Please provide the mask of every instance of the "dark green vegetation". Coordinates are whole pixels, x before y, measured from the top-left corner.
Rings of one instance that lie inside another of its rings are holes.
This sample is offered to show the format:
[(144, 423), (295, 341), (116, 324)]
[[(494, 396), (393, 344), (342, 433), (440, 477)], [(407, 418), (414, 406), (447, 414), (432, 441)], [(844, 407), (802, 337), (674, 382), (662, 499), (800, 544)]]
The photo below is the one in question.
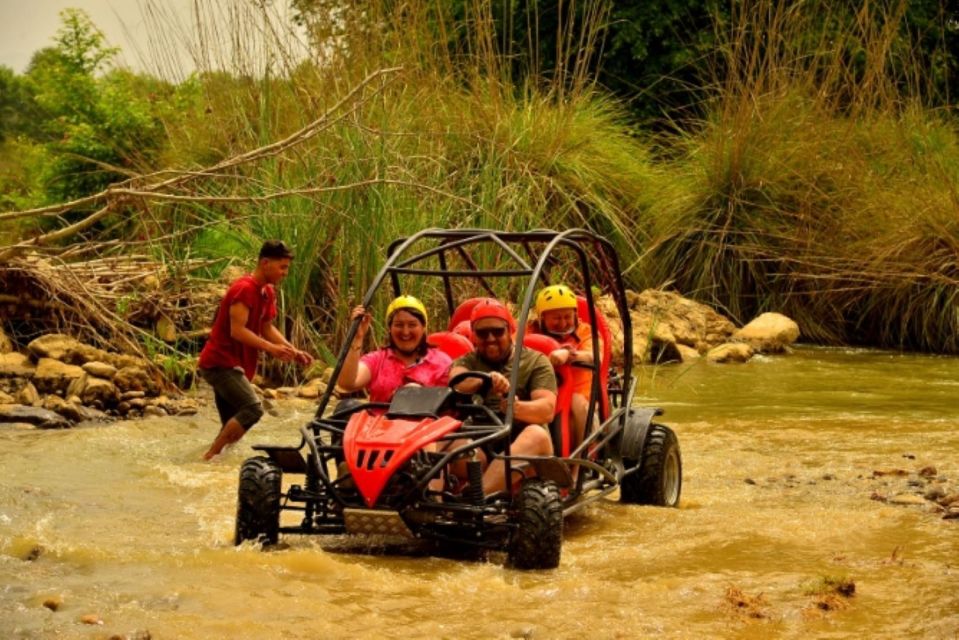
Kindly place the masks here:
[[(869, 4), (834, 2), (738, 2), (434, 2), (293, 0), (309, 36), (309, 56), (296, 55), (280, 32), (262, 29), (266, 15), (254, 6), (226, 21), (206, 6), (207, 38), (197, 39), (204, 70), (175, 82), (113, 68), (113, 53), (82, 13), (68, 12), (52, 47), (38, 52), (24, 75), (0, 68), (0, 209), (21, 210), (82, 198), (119, 182), (125, 189), (40, 214), (0, 216), (0, 261), (30, 248), (13, 245), (40, 236), (53, 248), (94, 242), (98, 252), (148, 250), (173, 268), (188, 258), (212, 258), (210, 272), (252, 255), (264, 237), (283, 237), (298, 253), (282, 299), (290, 331), (325, 354), (347, 314), (369, 283), (389, 240), (427, 226), (516, 228), (589, 226), (617, 242), (631, 287), (671, 287), (744, 321), (769, 309), (792, 315), (812, 340), (959, 353), (959, 137), (949, 103), (955, 94), (959, 17), (949, 4), (929, 1)], [(212, 31), (233, 29), (267, 57), (222, 54), (219, 66)]]

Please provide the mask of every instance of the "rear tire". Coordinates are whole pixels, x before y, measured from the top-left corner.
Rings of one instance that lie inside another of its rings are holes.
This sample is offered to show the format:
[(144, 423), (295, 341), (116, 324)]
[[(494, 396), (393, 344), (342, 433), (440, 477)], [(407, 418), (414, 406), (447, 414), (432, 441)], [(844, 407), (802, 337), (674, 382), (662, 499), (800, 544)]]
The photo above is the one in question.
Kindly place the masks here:
[(548, 569), (556, 568), (560, 561), (562, 543), (563, 521), (562, 500), (559, 489), (554, 483), (536, 479), (526, 479), (523, 484), (517, 497), (517, 525), (510, 539), (508, 553), (509, 564), (515, 568), (523, 570)]
[(240, 471), (235, 536), (234, 543), (238, 545), (247, 540), (254, 540), (270, 546), (278, 542), (282, 471), (269, 457), (256, 457), (245, 460)]
[[(681, 492), (682, 478), (682, 463), (678, 441), (673, 431), (664, 425), (652, 424), (646, 436), (642, 451), (639, 469), (622, 479), (620, 487), (620, 502), (627, 503), (674, 507), (678, 505)], [(623, 459), (624, 466), (628, 469), (636, 466), (637, 460)]]

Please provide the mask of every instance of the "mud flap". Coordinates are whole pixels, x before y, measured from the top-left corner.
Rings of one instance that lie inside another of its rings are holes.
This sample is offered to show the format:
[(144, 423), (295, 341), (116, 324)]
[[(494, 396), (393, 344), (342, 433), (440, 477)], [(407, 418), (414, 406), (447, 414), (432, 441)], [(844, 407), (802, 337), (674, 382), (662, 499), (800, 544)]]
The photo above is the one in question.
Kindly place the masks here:
[(627, 420), (622, 436), (620, 454), (623, 459), (640, 460), (651, 423), (654, 417), (662, 414), (662, 410), (658, 408), (634, 408), (629, 410), (626, 420)]

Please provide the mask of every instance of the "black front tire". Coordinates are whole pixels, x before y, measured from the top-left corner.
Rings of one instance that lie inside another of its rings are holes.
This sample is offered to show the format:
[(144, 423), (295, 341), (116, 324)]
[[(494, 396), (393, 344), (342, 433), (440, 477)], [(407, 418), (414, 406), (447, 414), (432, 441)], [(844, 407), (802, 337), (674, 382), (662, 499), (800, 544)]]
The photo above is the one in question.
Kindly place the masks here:
[(254, 540), (270, 546), (278, 542), (282, 471), (269, 457), (256, 457), (245, 460), (240, 471), (235, 536), (234, 542), (237, 546), (247, 540)]
[(516, 527), (511, 536), (508, 551), (508, 563), (515, 568), (523, 570), (552, 569), (559, 565), (561, 553), (563, 529), (562, 497), (558, 488), (554, 483), (536, 479), (526, 479), (523, 484), (517, 497)]
[[(678, 441), (673, 431), (664, 425), (652, 424), (647, 434), (642, 451), (639, 469), (622, 479), (620, 487), (620, 501), (626, 503), (674, 507), (678, 506), (681, 492), (682, 478), (682, 463)], [(636, 466), (637, 460), (623, 459), (624, 466), (628, 469)]]

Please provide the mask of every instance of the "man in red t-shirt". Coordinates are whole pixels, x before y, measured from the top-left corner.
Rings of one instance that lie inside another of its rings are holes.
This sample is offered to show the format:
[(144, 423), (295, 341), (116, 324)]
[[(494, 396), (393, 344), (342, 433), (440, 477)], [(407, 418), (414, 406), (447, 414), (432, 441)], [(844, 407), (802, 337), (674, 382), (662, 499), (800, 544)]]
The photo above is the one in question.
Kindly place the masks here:
[(269, 240), (264, 243), (259, 254), (257, 266), (251, 274), (244, 275), (232, 283), (221, 302), (209, 337), (200, 355), (198, 365), (199, 373), (213, 387), (215, 400), (222, 426), (220, 432), (202, 458), (208, 460), (220, 453), (225, 446), (239, 440), (263, 415), (263, 408), (250, 383), (256, 371), (259, 351), (264, 351), (284, 362), (295, 361), (306, 366), (313, 361), (309, 354), (294, 347), (272, 323), (277, 315), (275, 285), (287, 275), (294, 253), (280, 240)]

